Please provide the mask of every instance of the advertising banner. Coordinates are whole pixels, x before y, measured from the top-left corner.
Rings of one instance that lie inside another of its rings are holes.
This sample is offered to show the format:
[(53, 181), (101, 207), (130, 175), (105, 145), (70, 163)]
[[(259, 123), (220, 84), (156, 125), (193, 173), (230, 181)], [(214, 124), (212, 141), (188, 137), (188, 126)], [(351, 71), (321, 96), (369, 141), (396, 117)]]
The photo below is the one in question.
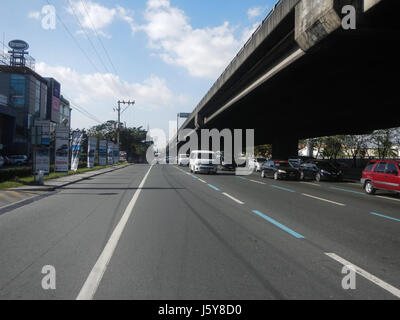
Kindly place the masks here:
[(87, 162), (87, 167), (89, 168), (93, 168), (95, 164), (95, 155), (97, 147), (97, 138), (88, 137), (88, 143)]
[(114, 143), (113, 157), (114, 159), (113, 160), (114, 164), (118, 164), (119, 162), (120, 155), (119, 152), (119, 147), (115, 144)]
[(69, 129), (65, 127), (58, 126), (56, 129), (55, 152), (55, 172), (68, 173), (69, 167)]
[(35, 174), (37, 174), (41, 171), (42, 171), (46, 174), (50, 174), (50, 152), (49, 147), (42, 146), (35, 149)]
[(71, 170), (76, 172), (78, 169), (80, 157), (81, 150), (82, 146), (83, 134), (82, 132), (74, 132), (72, 136), (72, 153), (71, 166)]
[(113, 156), (114, 144), (112, 142), (108, 141), (107, 150), (107, 161), (108, 165), (112, 165), (113, 163)]
[(106, 140), (103, 140), (99, 141), (99, 165), (102, 166), (106, 166), (107, 164), (107, 142)]

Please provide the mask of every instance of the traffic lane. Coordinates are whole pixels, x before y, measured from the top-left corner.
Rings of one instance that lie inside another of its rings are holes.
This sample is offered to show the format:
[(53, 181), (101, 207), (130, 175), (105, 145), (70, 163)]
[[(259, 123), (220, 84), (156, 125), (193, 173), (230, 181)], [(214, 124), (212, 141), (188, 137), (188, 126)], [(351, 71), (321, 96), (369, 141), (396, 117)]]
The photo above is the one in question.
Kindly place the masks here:
[[(0, 216), (0, 293), (0, 299), (75, 299), (88, 273), (95, 262), (111, 232), (121, 216), (149, 166), (143, 166), (135, 165), (113, 172), (102, 175), (64, 188), (58, 193), (27, 206), (22, 207)], [(46, 291), (42, 289), (41, 282), (44, 275), (40, 273), (45, 265), (50, 265), (56, 267), (57, 291)]]
[(296, 238), (253, 214), (250, 208), (232, 201), (221, 193), (191, 175), (178, 171), (173, 166), (154, 166), (134, 210), (134, 214), (128, 222), (95, 296), (96, 299), (316, 299), (328, 298), (333, 299), (394, 298), (390, 294), (378, 288), (367, 280), (359, 279), (357, 291), (346, 291), (341, 288), (342, 274), (342, 266), (328, 257), (318, 248), (308, 242)]
[(360, 209), (370, 212), (377, 212), (400, 219), (400, 212), (399, 208), (400, 204), (400, 200), (396, 195), (383, 191), (379, 191), (378, 195), (372, 196), (365, 193), (361, 187), (354, 184), (331, 182), (312, 182), (292, 181), (282, 180), (276, 181), (268, 178), (264, 179), (259, 176), (252, 175), (248, 179), (270, 184), (276, 184), (302, 193), (320, 196), (325, 199), (329, 199), (336, 202), (343, 203), (347, 205), (353, 205)]
[[(197, 175), (201, 178), (227, 192), (251, 207), (263, 207), (269, 212), (273, 213), (283, 224), (292, 226), (302, 234), (307, 235), (307, 239), (320, 246), (325, 250), (335, 250), (348, 258), (378, 274), (384, 279), (399, 286), (400, 272), (400, 255), (398, 250), (400, 243), (399, 223), (372, 215), (367, 211), (354, 205), (341, 206), (301, 195), (303, 190), (293, 188), (284, 181), (276, 181), (268, 179), (262, 180), (262, 185), (239, 177), (231, 176), (207, 176)], [(295, 185), (300, 188), (300, 183)]]

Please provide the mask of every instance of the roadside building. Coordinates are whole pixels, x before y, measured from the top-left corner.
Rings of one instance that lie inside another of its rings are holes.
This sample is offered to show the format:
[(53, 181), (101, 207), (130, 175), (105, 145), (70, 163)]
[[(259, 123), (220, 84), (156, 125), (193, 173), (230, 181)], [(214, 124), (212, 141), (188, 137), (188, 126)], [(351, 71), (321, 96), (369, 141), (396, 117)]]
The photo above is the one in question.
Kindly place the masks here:
[(33, 127), (35, 120), (46, 120), (47, 116), (47, 104), (48, 88), (46, 80), (30, 68), (21, 66), (16, 67), (14, 66), (0, 65), (0, 142), (3, 146), (3, 154), (17, 154), (31, 156), (34, 137), (34, 132)]

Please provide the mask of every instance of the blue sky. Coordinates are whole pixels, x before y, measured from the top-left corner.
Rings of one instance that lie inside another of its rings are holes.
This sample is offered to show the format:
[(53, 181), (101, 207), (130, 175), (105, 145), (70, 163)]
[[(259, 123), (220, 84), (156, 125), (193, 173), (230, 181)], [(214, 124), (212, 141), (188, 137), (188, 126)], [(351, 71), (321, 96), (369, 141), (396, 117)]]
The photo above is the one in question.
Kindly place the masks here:
[[(104, 122), (117, 116), (112, 111), (118, 99), (136, 99), (136, 106), (123, 114), (123, 119), (128, 125), (167, 129), (169, 120), (174, 120), (178, 112), (191, 112), (241, 47), (254, 29), (267, 14), (275, 0), (226, 0), (100, 0), (96, 1), (82, 0), (49, 0), (75, 40), (70, 36), (58, 20), (54, 31), (42, 28), (42, 7), (48, 4), (46, 0), (16, 0), (3, 2), (0, 23), (1, 40), (5, 37), (6, 43), (14, 39), (22, 39), (30, 43), (30, 53), (36, 60), (36, 71), (45, 76), (52, 76), (61, 82), (63, 94)], [(87, 128), (97, 123), (74, 111), (72, 127)], [(76, 45), (76, 41), (89, 57), (90, 62)], [(112, 65), (100, 43), (99, 37), (110, 57)], [(99, 59), (89, 41), (88, 36), (98, 53)]]

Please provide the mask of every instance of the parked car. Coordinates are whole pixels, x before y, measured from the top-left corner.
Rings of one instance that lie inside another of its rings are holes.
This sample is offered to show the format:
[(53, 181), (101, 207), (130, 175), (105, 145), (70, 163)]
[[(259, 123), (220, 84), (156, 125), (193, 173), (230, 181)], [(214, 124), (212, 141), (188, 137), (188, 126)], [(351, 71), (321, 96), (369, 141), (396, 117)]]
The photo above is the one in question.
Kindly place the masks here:
[(256, 158), (250, 158), (248, 164), (249, 168), (255, 170), (256, 172), (260, 172), (261, 171), (261, 167), (263, 163), (265, 163), (267, 159), (266, 158), (258, 157)]
[(198, 150), (196, 151), (192, 151), (190, 157), (189, 168), (190, 166), (190, 171), (194, 173), (211, 173), (216, 174), (218, 165), (217, 163), (216, 156), (215, 152), (211, 151), (204, 151)]
[[(307, 163), (315, 165), (318, 171), (316, 172), (315, 176), (315, 180), (319, 182), (320, 181), (342, 181), (343, 179), (343, 175), (342, 171), (333, 165), (330, 161), (326, 160), (312, 160), (305, 162)], [(303, 170), (304, 175), (310, 174), (312, 173), (307, 173)], [(312, 170), (313, 166), (307, 167)]]
[(28, 163), (28, 157), (25, 155), (12, 155), (7, 157), (8, 161), (7, 160), (8, 164), (13, 165), (24, 165)]
[(188, 166), (189, 164), (189, 156), (186, 154), (180, 154), (178, 157), (178, 165), (181, 166)]
[(4, 166), (5, 162), (5, 160), (0, 154), (0, 168)]
[(314, 163), (303, 163), (299, 165), (298, 169), (300, 172), (300, 180), (316, 180), (316, 177), (320, 170), (319, 169)]
[(378, 190), (385, 190), (400, 193), (400, 161), (381, 160), (377, 161), (370, 161), (364, 170), (362, 176), (361, 183), (363, 187), (367, 194), (373, 195)]
[(272, 161), (266, 161), (261, 167), (261, 177), (264, 178), (266, 177), (273, 178), (276, 180), (285, 179), (300, 180), (300, 174), (299, 170), (296, 169), (291, 166), (288, 161), (274, 161), (270, 160)]

